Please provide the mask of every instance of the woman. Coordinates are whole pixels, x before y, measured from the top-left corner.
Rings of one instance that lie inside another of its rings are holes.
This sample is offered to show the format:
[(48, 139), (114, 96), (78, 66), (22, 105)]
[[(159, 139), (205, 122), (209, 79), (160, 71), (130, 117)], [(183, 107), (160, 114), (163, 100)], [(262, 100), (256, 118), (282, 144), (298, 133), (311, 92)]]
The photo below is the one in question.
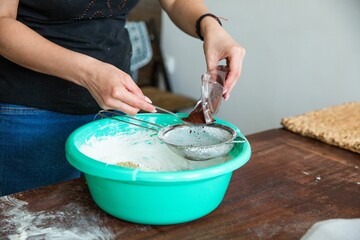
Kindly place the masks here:
[[(117, 109), (133, 116), (139, 111), (156, 112), (151, 100), (145, 96), (129, 75), (130, 70), (131, 46), (127, 32), (124, 27), (127, 15), (137, 2), (124, 0), (112, 1), (19, 0), (0, 0), (0, 176), (0, 196), (78, 177), (79, 173), (66, 162), (64, 150), (64, 144), (69, 134), (78, 127), (92, 120), (95, 114), (101, 109)], [(176, 25), (185, 32), (204, 41), (204, 51), (208, 70), (216, 66), (219, 60), (226, 59), (230, 70), (225, 84), (224, 99), (228, 98), (241, 72), (242, 62), (245, 52), (223, 29), (218, 18), (211, 14), (207, 14), (208, 10), (203, 1), (171, 0), (160, 0), (161, 5)]]

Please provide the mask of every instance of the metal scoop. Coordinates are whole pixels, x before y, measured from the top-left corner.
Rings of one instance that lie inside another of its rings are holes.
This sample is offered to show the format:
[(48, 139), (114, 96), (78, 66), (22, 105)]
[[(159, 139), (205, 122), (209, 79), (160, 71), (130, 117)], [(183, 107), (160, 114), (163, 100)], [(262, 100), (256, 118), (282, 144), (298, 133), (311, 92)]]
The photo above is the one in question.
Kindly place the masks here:
[(164, 127), (157, 124), (145, 121), (141, 119), (129, 116), (113, 110), (102, 110), (97, 114), (102, 117), (109, 118), (154, 131), (158, 133), (159, 140), (163, 142), (175, 153), (187, 159), (197, 161), (206, 160), (226, 155), (230, 152), (234, 145), (234, 143), (243, 143), (247, 141), (243, 138), (238, 136), (235, 130), (224, 125), (216, 124), (178, 124)]
[(185, 120), (195, 123), (204, 123), (209, 124), (215, 122), (213, 115), (217, 113), (219, 109), (221, 104), (223, 91), (224, 89), (223, 87), (229, 70), (228, 67), (220, 65), (215, 68), (208, 71), (201, 76), (202, 83), (201, 92), (201, 97), (197, 103), (193, 110)]
[(224, 85), (227, 75), (229, 71), (228, 67), (220, 65), (215, 68), (208, 71), (201, 76), (202, 84), (202, 92), (201, 96), (202, 106), (204, 116), (206, 123), (213, 123), (214, 121), (213, 115), (217, 113), (220, 107), (222, 101), (222, 97), (224, 89)]

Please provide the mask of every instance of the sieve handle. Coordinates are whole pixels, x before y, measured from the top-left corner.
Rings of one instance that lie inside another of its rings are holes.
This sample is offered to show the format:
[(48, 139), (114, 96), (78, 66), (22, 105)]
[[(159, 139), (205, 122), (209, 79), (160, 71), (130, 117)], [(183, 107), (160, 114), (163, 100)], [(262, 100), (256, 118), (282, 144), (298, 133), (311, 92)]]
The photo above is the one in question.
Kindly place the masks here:
[(234, 140), (228, 143), (245, 143), (246, 141), (243, 137), (239, 136), (236, 136)]
[[(104, 118), (111, 118), (111, 119), (126, 123), (143, 128), (151, 130), (157, 132), (161, 129), (162, 129), (162, 126), (159, 125), (154, 123), (149, 122), (133, 117), (127, 115), (121, 112), (114, 110), (100, 110), (97, 115), (98, 115)], [(140, 123), (144, 123), (148, 125), (146, 126), (129, 121), (125, 121), (124, 119), (115, 118), (114, 116), (119, 116), (133, 120), (134, 120)], [(110, 116), (106, 114), (111, 114), (111, 116)]]
[(169, 114), (174, 116), (180, 120), (184, 123), (188, 123), (188, 122), (183, 120), (182, 118), (175, 113), (165, 109), (158, 106), (153, 105), (156, 109)]

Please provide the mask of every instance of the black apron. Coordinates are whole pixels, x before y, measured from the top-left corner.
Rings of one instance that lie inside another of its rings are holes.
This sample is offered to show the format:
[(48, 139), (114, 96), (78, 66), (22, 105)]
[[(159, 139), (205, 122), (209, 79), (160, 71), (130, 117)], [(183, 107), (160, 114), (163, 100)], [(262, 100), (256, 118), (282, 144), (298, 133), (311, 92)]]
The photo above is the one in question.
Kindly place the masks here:
[[(66, 0), (20, 0), (17, 19), (44, 37), (53, 42), (68, 49), (85, 54), (113, 65), (125, 72), (130, 73), (131, 43), (125, 26), (126, 18), (130, 10), (139, 2), (132, 0), (107, 1), (103, 0), (96, 1)], [(72, 114), (88, 114), (95, 113), (101, 108), (86, 89), (69, 81), (52, 76), (36, 72), (22, 67), (0, 56), (0, 102), (16, 104)]]

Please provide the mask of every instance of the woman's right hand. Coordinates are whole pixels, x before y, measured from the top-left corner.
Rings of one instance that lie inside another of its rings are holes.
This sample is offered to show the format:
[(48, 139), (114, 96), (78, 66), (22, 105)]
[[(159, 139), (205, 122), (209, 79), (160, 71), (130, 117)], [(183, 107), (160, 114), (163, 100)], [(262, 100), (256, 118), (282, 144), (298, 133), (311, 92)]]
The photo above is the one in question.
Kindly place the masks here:
[(156, 112), (155, 107), (151, 104), (151, 100), (143, 94), (141, 90), (129, 75), (112, 65), (93, 59), (92, 63), (89, 66), (89, 74), (79, 83), (83, 86), (88, 89), (101, 108), (106, 109), (116, 109), (131, 115), (135, 115), (140, 109), (149, 112)]

